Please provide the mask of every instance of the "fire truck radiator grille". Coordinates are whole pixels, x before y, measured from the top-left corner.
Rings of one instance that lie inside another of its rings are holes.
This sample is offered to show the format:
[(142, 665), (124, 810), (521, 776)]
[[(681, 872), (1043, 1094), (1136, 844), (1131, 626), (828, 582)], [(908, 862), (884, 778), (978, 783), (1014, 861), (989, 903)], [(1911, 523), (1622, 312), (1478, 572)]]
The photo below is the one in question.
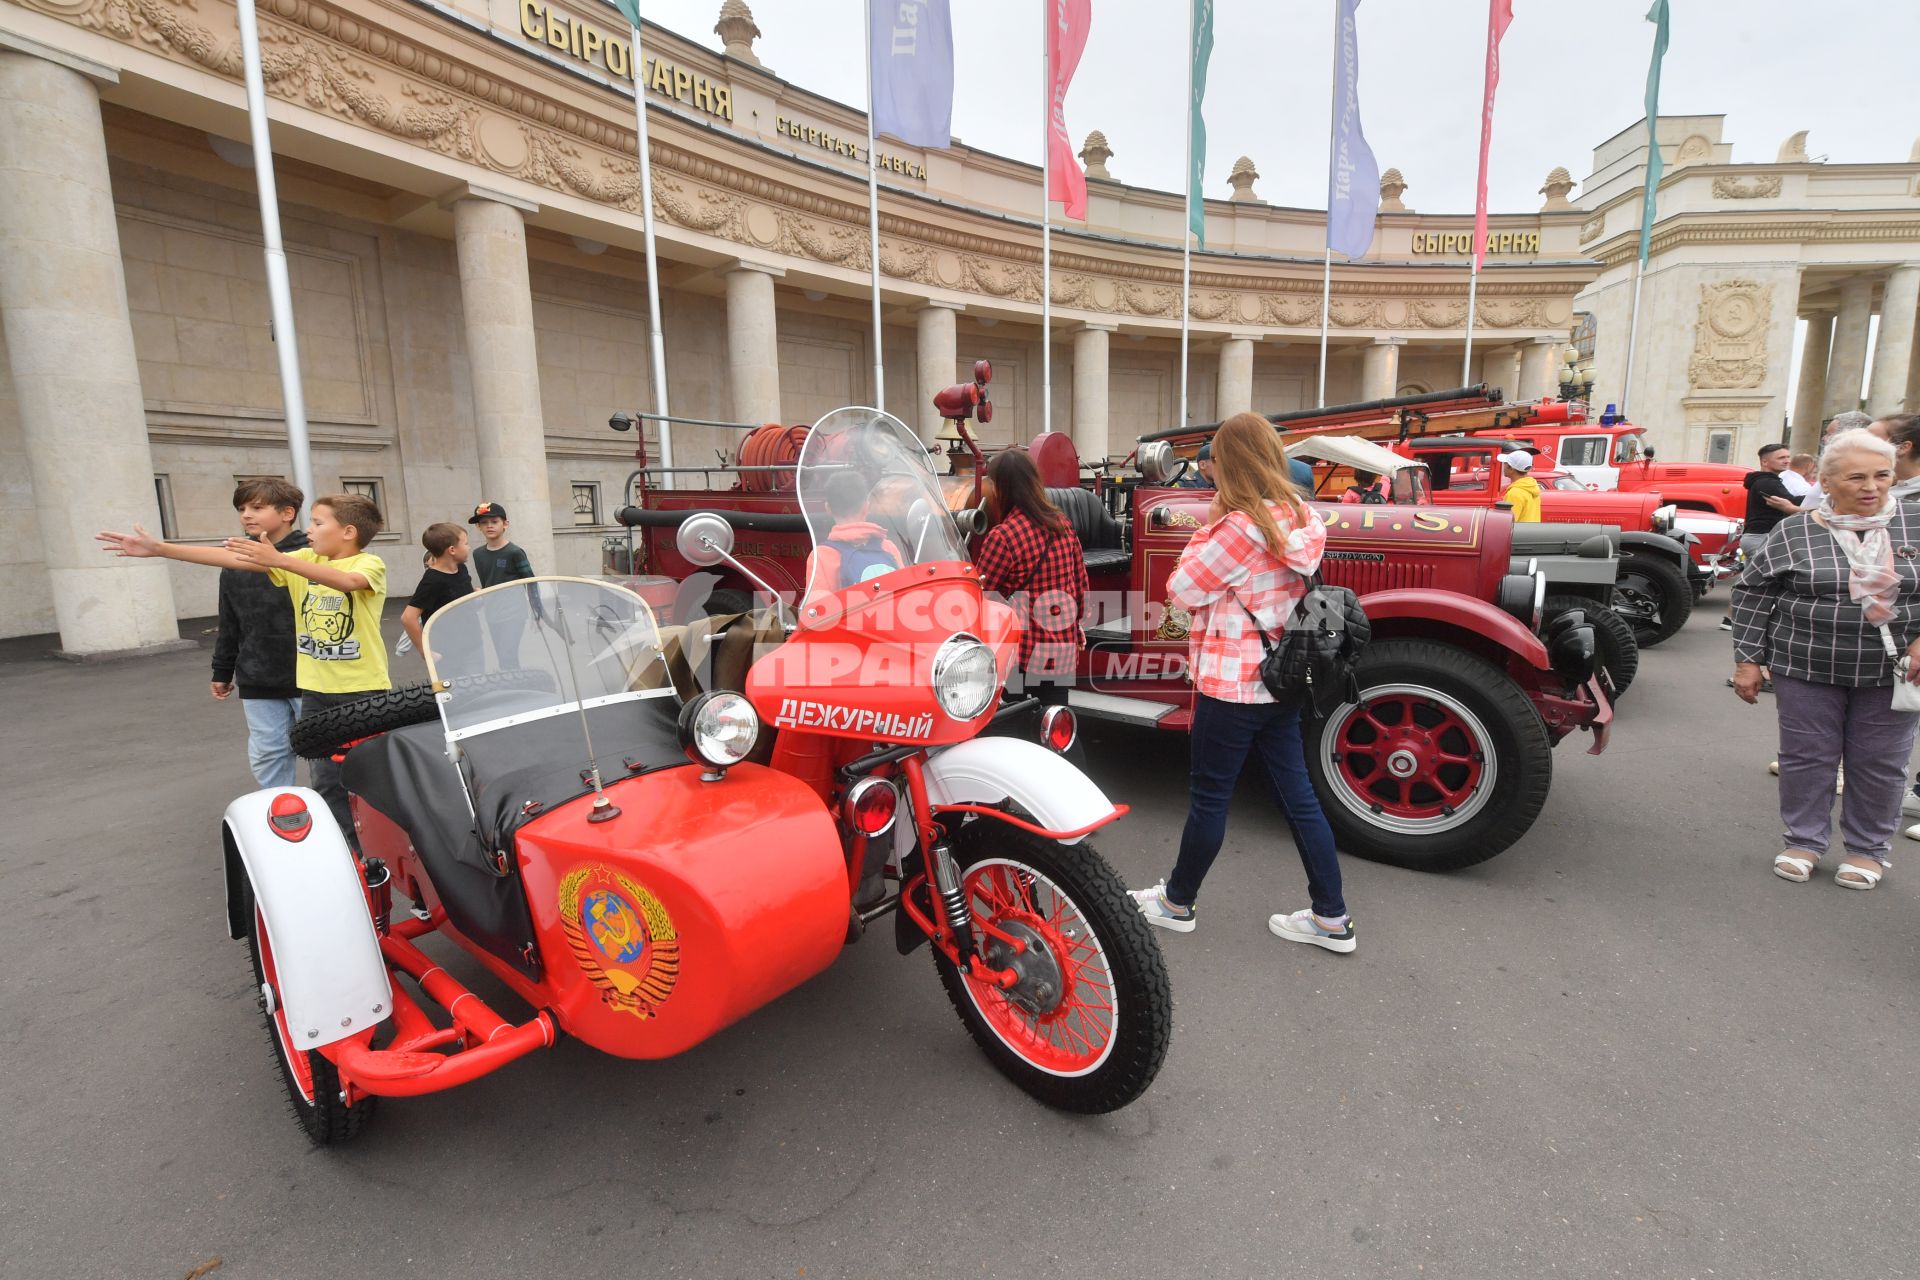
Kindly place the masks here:
[(1368, 562), (1327, 558), (1322, 565), (1322, 575), (1327, 584), (1347, 587), (1362, 596), (1375, 592), (1392, 589), (1433, 587), (1434, 565), (1399, 562)]

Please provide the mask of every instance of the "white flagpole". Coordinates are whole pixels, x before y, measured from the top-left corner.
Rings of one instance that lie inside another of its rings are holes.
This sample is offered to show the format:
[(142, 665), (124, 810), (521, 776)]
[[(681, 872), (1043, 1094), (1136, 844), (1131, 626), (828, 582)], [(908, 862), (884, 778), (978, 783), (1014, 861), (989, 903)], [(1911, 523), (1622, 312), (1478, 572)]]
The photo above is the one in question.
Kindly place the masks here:
[(1332, 139), (1339, 115), (1340, 0), (1333, 0), (1333, 36), (1330, 69), (1329, 155), (1328, 162), (1329, 181), (1328, 188), (1329, 198), (1327, 236), (1323, 274), (1322, 317), (1320, 342), (1317, 408), (1326, 405), (1326, 371), (1330, 316), (1331, 218), (1332, 175), (1335, 162)]
[(1326, 375), (1330, 306), (1330, 286), (1331, 248), (1327, 247), (1325, 254), (1325, 264), (1323, 272), (1322, 317), (1320, 340), (1317, 407), (1324, 407), (1326, 403)]
[(1050, 292), (1051, 246), (1050, 187), (1050, 151), (1053, 111), (1053, 96), (1051, 50), (1051, 24), (1056, 23), (1059, 0), (1048, 0), (1043, 21), (1043, 86), (1044, 112), (1041, 196), (1043, 265), (1042, 284), (1043, 325), (1042, 344), (1043, 388), (1043, 434), (1051, 431), (1051, 313)]
[(874, 408), (885, 411), (885, 398), (881, 288), (881, 268), (879, 244), (877, 193), (877, 166), (874, 141), (874, 96), (871, 0), (865, 2), (868, 107), (866, 137), (869, 210), (869, 243), (871, 266), (871, 298), (873, 345)]
[(272, 329), (282, 390), (293, 481), (306, 500), (299, 515), (303, 523), (315, 493), (308, 431), (287, 260), (282, 239), (254, 0), (238, 0), (237, 9), (253, 156), (260, 210)]
[[(631, 26), (638, 165), (641, 187), (645, 264), (649, 310), (649, 341), (655, 413), (659, 414), (658, 439), (662, 466), (670, 469), (674, 464), (671, 436), (670, 405), (666, 372), (652, 190), (649, 140), (645, 98), (645, 77), (641, 30), (637, 23)], [(669, 472), (666, 487), (672, 487), (673, 477)]]
[(1192, 173), (1193, 49), (1195, 34), (1193, 26), (1193, 5), (1188, 5), (1189, 23), (1187, 58), (1188, 69), (1185, 119), (1186, 125), (1186, 158), (1184, 171), (1186, 182), (1185, 219), (1183, 225), (1181, 315), (1180, 392), (1179, 425), (1184, 428), (1188, 421), (1189, 383), (1189, 352), (1192, 214), (1193, 210)]
[(1470, 249), (1471, 266), (1470, 283), (1466, 324), (1466, 339), (1461, 386), (1471, 385), (1471, 361), (1477, 293), (1477, 280), (1479, 268), (1478, 254)]

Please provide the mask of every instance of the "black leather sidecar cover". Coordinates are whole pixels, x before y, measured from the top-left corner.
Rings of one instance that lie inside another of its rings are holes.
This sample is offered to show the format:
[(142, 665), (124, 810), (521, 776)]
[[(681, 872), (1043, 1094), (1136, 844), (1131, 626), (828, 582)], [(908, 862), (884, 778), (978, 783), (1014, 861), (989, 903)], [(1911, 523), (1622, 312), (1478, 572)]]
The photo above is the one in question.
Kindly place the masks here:
[[(342, 772), (348, 791), (404, 829), (426, 869), (455, 929), (534, 979), (540, 976), (540, 962), (515, 852), (514, 834), (522, 824), (592, 791), (580, 773), (588, 764), (578, 714), (561, 714), (466, 739), (467, 772), (473, 786), (474, 816), (470, 816), (459, 773), (447, 754), (442, 725), (432, 722), (391, 732), (354, 747), (346, 756)], [(670, 697), (591, 708), (586, 713), (604, 783), (689, 762), (677, 742), (677, 701)]]

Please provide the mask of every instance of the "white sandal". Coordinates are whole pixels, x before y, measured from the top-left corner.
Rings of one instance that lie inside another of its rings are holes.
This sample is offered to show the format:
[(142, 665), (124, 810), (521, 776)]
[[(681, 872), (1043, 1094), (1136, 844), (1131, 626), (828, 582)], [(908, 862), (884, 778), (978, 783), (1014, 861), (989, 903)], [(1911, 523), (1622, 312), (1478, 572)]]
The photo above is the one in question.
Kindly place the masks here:
[[(1863, 867), (1848, 863), (1844, 863), (1835, 870), (1834, 881), (1839, 887), (1863, 891), (1871, 890), (1877, 886), (1884, 873), (1883, 869)], [(1843, 879), (1849, 873), (1858, 879)]]
[(1795, 883), (1805, 883), (1810, 879), (1812, 870), (1817, 860), (1798, 853), (1790, 852), (1783, 852), (1774, 859), (1773, 867), (1775, 874), (1782, 878)]

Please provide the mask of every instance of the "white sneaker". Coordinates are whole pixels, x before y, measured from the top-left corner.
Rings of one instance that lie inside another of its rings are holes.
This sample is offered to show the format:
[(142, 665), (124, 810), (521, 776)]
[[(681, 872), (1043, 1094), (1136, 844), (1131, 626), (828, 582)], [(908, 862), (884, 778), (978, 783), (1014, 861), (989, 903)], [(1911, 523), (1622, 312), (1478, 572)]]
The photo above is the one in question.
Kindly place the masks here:
[(1289, 914), (1274, 914), (1268, 921), (1270, 931), (1283, 939), (1315, 945), (1339, 953), (1352, 953), (1356, 947), (1355, 929), (1350, 915), (1341, 932), (1335, 932), (1321, 925), (1310, 908)]
[(1917, 794), (1910, 788), (1903, 796), (1901, 811), (1903, 815), (1912, 816), (1920, 816), (1920, 794)]
[(1906, 828), (1903, 833), (1905, 838), (1920, 841), (1920, 823)]
[(1168, 901), (1165, 892), (1166, 881), (1162, 880), (1152, 887), (1128, 892), (1151, 925), (1177, 932), (1193, 932), (1197, 925), (1196, 910), (1194, 906), (1181, 907)]

